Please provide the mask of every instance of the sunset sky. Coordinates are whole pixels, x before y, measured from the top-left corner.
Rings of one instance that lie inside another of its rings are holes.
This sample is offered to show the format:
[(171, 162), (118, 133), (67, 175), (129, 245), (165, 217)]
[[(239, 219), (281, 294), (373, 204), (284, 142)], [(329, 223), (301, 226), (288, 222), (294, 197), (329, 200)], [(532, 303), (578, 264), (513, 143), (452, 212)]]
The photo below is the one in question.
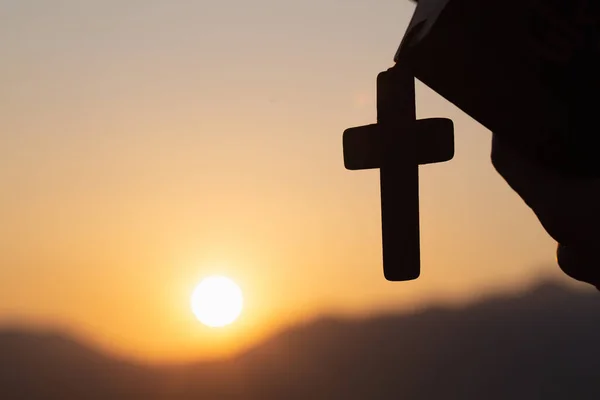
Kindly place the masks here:
[[(457, 154), (451, 163), (421, 167), (422, 275), (416, 282), (386, 283), (382, 274), (378, 171), (345, 171), (342, 156), (342, 133), (345, 128), (375, 122), (375, 77), (390, 65), (415, 5), (405, 0), (202, 1), (164, 0), (1, 0), (0, 5), (0, 277), (0, 324), (49, 327), (71, 331), (105, 348), (145, 361), (176, 361), (231, 354), (292, 323), (327, 313), (366, 314), (380, 311), (412, 309), (433, 302), (466, 300), (504, 287), (517, 289), (541, 274), (561, 276), (554, 262), (555, 245), (529, 210), (496, 173), (489, 160), (490, 133), (426, 87), (417, 84), (419, 117), (442, 116), (455, 120)], [(228, 275), (241, 286), (245, 297), (245, 310), (237, 323), (218, 331), (201, 326), (189, 308), (189, 297), (200, 280), (210, 274)]]

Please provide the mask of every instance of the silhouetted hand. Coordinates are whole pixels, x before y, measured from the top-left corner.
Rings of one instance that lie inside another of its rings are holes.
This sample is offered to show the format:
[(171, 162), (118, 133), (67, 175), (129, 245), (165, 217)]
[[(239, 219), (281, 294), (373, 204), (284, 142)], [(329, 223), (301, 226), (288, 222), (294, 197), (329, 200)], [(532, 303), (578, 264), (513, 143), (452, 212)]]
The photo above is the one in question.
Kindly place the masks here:
[(492, 143), (492, 162), (495, 168), (506, 181), (534, 212), (549, 235), (558, 242), (557, 258), (559, 266), (566, 274), (575, 279), (592, 284), (600, 290), (600, 221), (600, 179), (586, 179), (562, 175), (525, 158), (495, 134)]

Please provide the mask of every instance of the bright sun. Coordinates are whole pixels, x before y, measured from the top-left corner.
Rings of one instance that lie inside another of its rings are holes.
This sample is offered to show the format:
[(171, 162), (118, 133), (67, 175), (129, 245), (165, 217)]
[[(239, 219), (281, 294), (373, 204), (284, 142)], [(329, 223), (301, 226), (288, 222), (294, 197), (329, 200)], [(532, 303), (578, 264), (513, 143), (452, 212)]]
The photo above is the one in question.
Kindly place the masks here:
[(213, 328), (222, 327), (230, 324), (236, 320), (241, 313), (243, 305), (243, 298), (241, 290), (239, 286), (229, 278), (221, 276), (212, 276), (203, 279), (193, 292), (191, 299), (191, 308), (197, 319), (205, 325)]

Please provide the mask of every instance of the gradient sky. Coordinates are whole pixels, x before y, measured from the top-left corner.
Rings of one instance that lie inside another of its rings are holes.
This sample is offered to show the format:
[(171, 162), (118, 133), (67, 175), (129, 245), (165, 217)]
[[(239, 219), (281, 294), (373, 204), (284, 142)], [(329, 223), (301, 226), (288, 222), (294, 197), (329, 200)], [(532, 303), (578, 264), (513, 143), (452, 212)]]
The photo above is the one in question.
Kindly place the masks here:
[[(540, 274), (559, 275), (554, 264), (555, 245), (532, 214), (489, 164), (490, 133), (426, 87), (417, 84), (419, 117), (442, 116), (455, 120), (457, 153), (453, 162), (421, 168), (422, 243), (423, 270), (421, 279), (408, 283), (387, 283), (382, 276), (378, 171), (349, 172), (343, 168), (341, 137), (344, 128), (375, 122), (375, 74), (389, 67), (415, 5), (404, 0), (203, 1), (161, 0), (0, 0), (0, 293), (0, 321), (4, 324), (49, 325), (71, 330), (110, 349), (148, 361), (177, 360), (230, 354), (292, 322), (331, 312), (361, 314), (393, 309), (410, 309), (432, 301), (462, 301), (501, 287), (517, 288)], [(192, 290), (202, 277), (215, 273), (227, 274), (241, 285), (247, 301), (244, 315), (235, 325), (218, 332), (197, 323), (187, 304)]]

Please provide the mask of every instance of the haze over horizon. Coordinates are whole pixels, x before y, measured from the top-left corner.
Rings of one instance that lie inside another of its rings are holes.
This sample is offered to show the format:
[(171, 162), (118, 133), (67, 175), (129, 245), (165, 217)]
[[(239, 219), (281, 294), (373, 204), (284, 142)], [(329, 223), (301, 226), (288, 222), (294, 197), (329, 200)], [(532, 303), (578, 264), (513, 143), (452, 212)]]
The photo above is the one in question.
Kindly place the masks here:
[[(494, 170), (490, 162), (490, 133), (420, 83), (417, 89), (419, 118), (438, 116), (454, 119), (457, 151), (453, 162), (421, 168), (422, 278), (412, 283), (387, 283), (382, 276), (378, 171), (350, 172), (343, 167), (341, 134), (345, 128), (375, 122), (375, 76), (390, 65), (415, 5), (407, 1), (325, 0), (282, 2), (273, 0), (196, 2), (159, 0), (81, 1), (4, 0), (0, 5), (0, 53), (5, 61), (0, 67), (0, 326), (16, 321), (29, 326), (62, 326), (129, 357), (163, 362), (230, 355), (290, 324), (330, 313), (361, 315), (419, 307), (432, 302), (462, 302), (499, 290), (514, 290), (530, 284), (541, 274), (567, 282), (555, 264), (555, 245), (526, 206)], [(240, 319), (223, 330), (211, 330), (198, 323), (188, 306), (191, 292), (202, 277), (216, 273), (229, 275), (244, 291), (245, 307)]]
[(596, 291), (577, 291), (552, 282), (546, 282), (516, 294), (489, 297), (464, 307), (437, 307), (410, 314), (379, 315), (361, 319), (324, 318), (285, 330), (231, 359), (182, 365), (136, 365), (100, 352), (64, 335), (0, 331), (0, 394), (5, 398), (40, 400), (52, 399), (195, 399), (199, 398), (222, 399), (395, 399), (399, 397), (414, 399), (538, 399), (598, 399), (599, 393), (600, 348), (596, 345), (600, 326), (598, 295)]
[[(72, 347), (78, 347), (92, 353), (96, 357), (103, 357), (111, 360), (141, 367), (180, 367), (223, 362), (228, 362), (245, 357), (290, 335), (306, 336), (307, 343), (315, 338), (311, 335), (306, 335), (306, 331), (319, 330), (319, 326), (342, 325), (363, 329), (367, 335), (369, 330), (363, 328), (383, 320), (417, 320), (434, 314), (464, 315), (477, 314), (480, 309), (495, 309), (494, 305), (502, 304), (505, 313), (512, 308), (514, 313), (519, 313), (518, 304), (524, 309), (533, 306), (537, 313), (541, 313), (543, 304), (547, 305), (546, 314), (559, 310), (560, 298), (573, 306), (582, 300), (587, 306), (597, 307), (593, 302), (597, 291), (589, 288), (577, 288), (553, 278), (541, 278), (520, 289), (490, 291), (478, 298), (461, 303), (434, 302), (424, 303), (419, 307), (411, 310), (381, 310), (364, 315), (332, 313), (317, 314), (307, 319), (295, 321), (272, 332), (259, 340), (225, 357), (207, 357), (200, 355), (186, 359), (164, 360), (155, 360), (136, 357), (107, 347), (100, 342), (92, 340), (90, 336), (54, 325), (41, 325), (35, 326), (13, 322), (0, 325), (0, 345), (6, 340), (34, 340), (42, 347), (57, 341)], [(298, 351), (294, 346), (290, 346), (287, 351)], [(573, 308), (574, 313), (582, 312), (579, 308)]]
[[(329, 321), (354, 324), (366, 324), (370, 321), (387, 318), (410, 319), (416, 316), (441, 311), (455, 313), (463, 313), (489, 303), (511, 301), (529, 297), (535, 297), (537, 292), (547, 292), (551, 295), (566, 294), (572, 296), (592, 296), (596, 293), (591, 288), (574, 286), (553, 277), (540, 277), (519, 287), (504, 288), (488, 291), (470, 299), (459, 302), (438, 301), (431, 299), (420, 304), (414, 308), (383, 308), (364, 313), (340, 312), (333, 311), (317, 313), (290, 321), (286, 324), (281, 324), (276, 328), (226, 354), (192, 354), (187, 357), (165, 358), (152, 358), (143, 353), (137, 353), (131, 349), (120, 349), (113, 347), (81, 327), (70, 327), (58, 324), (54, 321), (27, 321), (16, 319), (4, 319), (0, 325), (0, 337), (9, 335), (36, 338), (42, 343), (50, 339), (68, 341), (85, 348), (99, 356), (110, 358), (114, 360), (140, 366), (159, 367), (180, 366), (225, 361), (238, 358), (290, 332), (300, 331), (312, 326)], [(217, 335), (223, 335), (223, 332), (213, 332)]]

